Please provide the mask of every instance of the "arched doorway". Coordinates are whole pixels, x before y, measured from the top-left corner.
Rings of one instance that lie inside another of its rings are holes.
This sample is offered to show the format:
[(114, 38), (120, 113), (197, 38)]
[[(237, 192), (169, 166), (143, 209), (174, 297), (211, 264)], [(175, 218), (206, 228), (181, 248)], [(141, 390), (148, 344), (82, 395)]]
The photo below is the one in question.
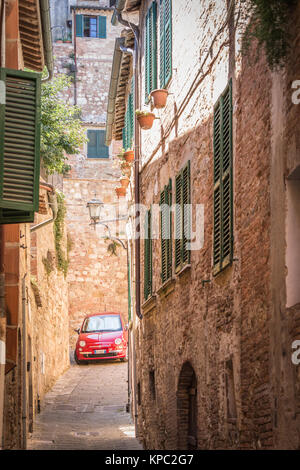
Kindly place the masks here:
[(189, 362), (183, 364), (179, 377), (177, 393), (177, 422), (178, 450), (193, 450), (197, 449), (197, 382), (195, 373), (193, 368)]

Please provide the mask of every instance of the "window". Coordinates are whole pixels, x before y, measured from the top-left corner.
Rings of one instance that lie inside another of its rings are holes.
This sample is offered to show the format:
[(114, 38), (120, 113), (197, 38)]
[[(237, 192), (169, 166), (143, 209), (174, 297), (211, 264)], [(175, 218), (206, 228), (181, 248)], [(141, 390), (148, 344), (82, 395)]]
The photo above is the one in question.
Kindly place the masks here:
[(106, 38), (106, 16), (94, 16), (80, 15), (76, 15), (76, 36), (79, 37), (103, 38)]
[(160, 197), (160, 201), (161, 233), (161, 279), (163, 283), (170, 279), (172, 275), (172, 233), (171, 235), (172, 217), (171, 207), (172, 203), (172, 181), (170, 180), (168, 185), (166, 185), (161, 193)]
[(125, 150), (132, 149), (134, 134), (134, 115), (135, 117), (134, 108), (134, 77), (132, 78), (131, 87), (131, 91), (128, 97), (127, 105), (124, 122), (124, 126), (122, 134), (123, 140), (123, 147)]
[(90, 158), (109, 158), (109, 147), (105, 145), (105, 130), (88, 130), (87, 133), (88, 142), (87, 147), (87, 157)]
[(190, 240), (191, 225), (190, 214), (190, 204), (191, 200), (190, 195), (190, 162), (185, 166), (175, 178), (175, 197), (176, 209), (175, 232), (175, 271), (177, 272), (182, 269), (183, 265), (190, 262), (190, 250), (187, 249), (186, 245)]
[(152, 294), (152, 237), (151, 222), (152, 224), (151, 217), (151, 208), (146, 213), (145, 217), (144, 244), (144, 299), (147, 300)]
[(232, 263), (233, 245), (233, 228), (232, 163), (232, 87), (231, 81), (221, 96), (216, 105), (214, 111), (214, 214), (214, 229), (213, 252), (213, 273), (216, 274), (227, 266)]
[(172, 75), (172, 10), (172, 4), (171, 0), (160, 0), (160, 87), (164, 89), (167, 85)]
[(147, 13), (146, 17), (145, 38), (145, 102), (148, 103), (149, 99), (149, 95), (151, 91), (157, 88), (157, 7), (156, 2), (153, 2), (150, 8)]
[(1, 90), (5, 95), (5, 100), (2, 101), (0, 119), (0, 207), (0, 223), (17, 223), (33, 221), (34, 213), (39, 207), (40, 144), (40, 78), (39, 74), (14, 70), (3, 69), (0, 69)]

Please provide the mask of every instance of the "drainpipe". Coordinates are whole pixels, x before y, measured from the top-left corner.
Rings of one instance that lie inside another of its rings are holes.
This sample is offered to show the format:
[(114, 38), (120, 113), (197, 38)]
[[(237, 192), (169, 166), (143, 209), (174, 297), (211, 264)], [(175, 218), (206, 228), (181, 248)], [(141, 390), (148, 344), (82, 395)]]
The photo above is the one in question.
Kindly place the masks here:
[(27, 448), (27, 336), (26, 313), (26, 285), (25, 281), (27, 274), (26, 272), (22, 280), (22, 340), (22, 367), (23, 371), (22, 376), (22, 448), (25, 449)]
[[(4, 445), (3, 427), (4, 415), (4, 406), (5, 384), (5, 374), (6, 352), (6, 323), (5, 300), (5, 277), (4, 260), (5, 238), (4, 226), (0, 224), (0, 450), (2, 450)], [(5, 67), (5, 1), (3, 0), (1, 2), (1, 56), (0, 60), (1, 67)]]
[(43, 43), (45, 59), (45, 63), (47, 67), (48, 71), (48, 77), (42, 80), (42, 82), (47, 82), (53, 78), (54, 68), (53, 52), (52, 45), (52, 41), (51, 22), (50, 13), (49, 0), (40, 0), (40, 8), (42, 28)]
[(77, 105), (77, 61), (77, 51), (76, 32), (76, 12), (74, 8), (73, 13), (73, 21), (74, 41), (74, 69), (75, 67), (74, 76), (74, 105)]
[[(48, 198), (49, 204), (51, 208), (53, 216), (49, 219), (31, 227), (29, 232), (33, 232), (55, 221), (55, 220), (57, 216), (58, 208), (56, 194), (53, 190), (53, 192), (48, 192)], [(46, 188), (51, 185), (49, 185), (44, 183), (42, 185)], [(50, 191), (50, 189), (47, 190)]]

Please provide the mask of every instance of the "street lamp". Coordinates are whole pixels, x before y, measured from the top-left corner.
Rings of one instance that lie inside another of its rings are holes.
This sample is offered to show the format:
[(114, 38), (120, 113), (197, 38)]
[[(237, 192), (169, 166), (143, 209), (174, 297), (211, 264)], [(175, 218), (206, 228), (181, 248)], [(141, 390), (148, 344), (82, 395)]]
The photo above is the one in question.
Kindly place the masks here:
[(93, 225), (96, 226), (97, 222), (98, 224), (100, 220), (100, 216), (102, 205), (103, 207), (103, 203), (101, 200), (94, 198), (87, 203), (87, 207), (89, 211), (89, 215)]

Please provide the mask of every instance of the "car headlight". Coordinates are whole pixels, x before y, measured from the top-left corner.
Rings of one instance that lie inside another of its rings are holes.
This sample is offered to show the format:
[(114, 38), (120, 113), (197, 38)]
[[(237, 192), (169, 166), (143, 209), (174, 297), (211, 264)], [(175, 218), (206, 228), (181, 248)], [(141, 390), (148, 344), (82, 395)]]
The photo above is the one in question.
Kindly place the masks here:
[(117, 345), (121, 344), (122, 341), (121, 338), (117, 338), (116, 340), (115, 338), (115, 344)]
[(86, 345), (86, 342), (84, 341), (80, 341), (79, 344), (82, 348), (83, 347)]

